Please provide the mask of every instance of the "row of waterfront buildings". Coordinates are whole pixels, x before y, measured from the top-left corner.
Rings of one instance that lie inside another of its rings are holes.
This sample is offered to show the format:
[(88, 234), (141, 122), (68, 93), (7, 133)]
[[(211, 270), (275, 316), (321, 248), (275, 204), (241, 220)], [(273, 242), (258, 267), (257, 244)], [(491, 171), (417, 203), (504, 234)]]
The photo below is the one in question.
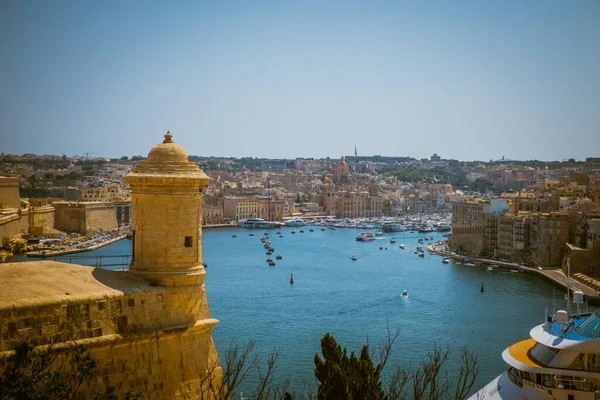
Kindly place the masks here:
[(465, 252), (474, 256), (522, 262), (541, 267), (568, 266), (572, 273), (581, 272), (591, 276), (600, 276), (600, 181), (591, 182), (587, 174), (573, 172), (568, 179), (547, 182), (543, 185), (533, 186), (518, 192), (495, 199), (487, 199), (468, 197), (456, 200), (452, 206), (452, 233), (449, 237), (449, 245), (451, 249)]

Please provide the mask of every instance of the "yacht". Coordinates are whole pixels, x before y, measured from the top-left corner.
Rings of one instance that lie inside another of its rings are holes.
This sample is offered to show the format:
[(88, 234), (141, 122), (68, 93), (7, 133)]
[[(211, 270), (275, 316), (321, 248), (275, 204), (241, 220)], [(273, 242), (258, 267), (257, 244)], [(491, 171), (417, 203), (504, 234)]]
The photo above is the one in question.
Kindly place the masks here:
[(471, 396), (469, 400), (479, 399), (484, 400), (518, 399), (593, 400), (600, 398), (600, 311), (581, 313), (579, 311), (583, 304), (583, 293), (576, 290), (573, 294), (573, 302), (577, 307), (577, 312), (570, 315), (566, 310), (559, 310), (553, 315), (548, 315), (545, 322), (536, 326), (529, 332), (530, 338), (516, 342), (503, 351), (502, 357), (506, 364), (506, 370), (483, 388)]
[(381, 230), (377, 230), (375, 234), (376, 237), (380, 237), (384, 236), (384, 232)]
[(241, 228), (263, 228), (270, 229), (274, 228), (277, 224), (276, 222), (268, 221), (263, 220), (265, 219), (259, 218), (248, 218), (239, 221), (237, 226)]
[(356, 241), (371, 241), (375, 239), (373, 233), (369, 232), (362, 232), (356, 236)]

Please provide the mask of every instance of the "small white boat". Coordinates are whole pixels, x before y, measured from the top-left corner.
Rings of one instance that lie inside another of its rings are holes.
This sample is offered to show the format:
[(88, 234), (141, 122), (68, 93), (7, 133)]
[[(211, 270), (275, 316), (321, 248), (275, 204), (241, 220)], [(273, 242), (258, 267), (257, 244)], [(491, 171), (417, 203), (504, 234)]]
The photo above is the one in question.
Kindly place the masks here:
[(404, 244), (400, 244), (399, 247), (400, 249), (404, 249)]
[(396, 244), (396, 239), (392, 238), (390, 241), (390, 243), (394, 244), (395, 242)]
[(490, 266), (489, 266), (485, 269), (488, 271), (493, 271), (493, 268)]
[(446, 264), (450, 262), (450, 259), (446, 257), (447, 258), (443, 258), (442, 261), (445, 265)]
[(381, 230), (377, 230), (375, 234), (376, 237), (380, 237), (384, 236), (384, 232)]
[(403, 290), (402, 293), (401, 297), (404, 298), (408, 298), (409, 295), (407, 290)]
[(476, 267), (476, 265), (474, 263), (468, 262), (464, 264), (464, 266), (469, 267)]
[(357, 260), (357, 257), (354, 255), (352, 255), (351, 258), (354, 262), (355, 261)]

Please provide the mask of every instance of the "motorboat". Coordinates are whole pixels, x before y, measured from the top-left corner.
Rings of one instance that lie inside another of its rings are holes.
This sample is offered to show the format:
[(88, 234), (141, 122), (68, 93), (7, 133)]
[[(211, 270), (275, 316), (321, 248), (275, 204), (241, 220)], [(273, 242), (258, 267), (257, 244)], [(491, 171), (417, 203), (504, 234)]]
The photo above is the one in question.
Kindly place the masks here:
[(278, 223), (270, 221), (266, 221), (261, 218), (248, 218), (239, 221), (237, 226), (241, 228), (256, 229), (270, 229), (274, 228)]
[(281, 255), (277, 255), (276, 258), (277, 260), (281, 260), (282, 258), (282, 256)]
[(354, 255), (352, 255), (351, 258), (354, 262), (355, 261), (357, 260), (357, 257)]
[(465, 264), (464, 262), (464, 266), (469, 267), (476, 267), (476, 264), (470, 262), (466, 262)]
[(375, 240), (373, 233), (369, 232), (362, 232), (356, 236), (356, 241), (371, 241)]
[(405, 248), (404, 244), (400, 244), (399, 247), (400, 249), (404, 249)]
[(377, 230), (375, 234), (376, 237), (380, 237), (384, 236), (384, 234), (383, 230)]
[(448, 264), (450, 262), (450, 258), (445, 257), (445, 258), (442, 259), (442, 261), (444, 264)]
[(390, 241), (391, 245), (392, 244), (396, 243), (396, 239), (392, 238)]
[(574, 291), (571, 300), (567, 305), (567, 310), (576, 305), (576, 311), (571, 314), (565, 310), (558, 310), (552, 314), (545, 313), (545, 321), (529, 330), (529, 337), (514, 343), (502, 352), (502, 358), (506, 365), (505, 371), (471, 396), (469, 400), (538, 399), (547, 399), (568, 400), (575, 399), (590, 400), (597, 399), (600, 388), (600, 365), (597, 360), (600, 349), (600, 311), (590, 312), (583, 312), (584, 294), (579, 291)]
[(403, 289), (402, 294), (401, 296), (404, 298), (406, 298), (410, 295), (408, 295), (408, 290), (404, 290)]
[(419, 253), (419, 257), (424, 258), (424, 253)]

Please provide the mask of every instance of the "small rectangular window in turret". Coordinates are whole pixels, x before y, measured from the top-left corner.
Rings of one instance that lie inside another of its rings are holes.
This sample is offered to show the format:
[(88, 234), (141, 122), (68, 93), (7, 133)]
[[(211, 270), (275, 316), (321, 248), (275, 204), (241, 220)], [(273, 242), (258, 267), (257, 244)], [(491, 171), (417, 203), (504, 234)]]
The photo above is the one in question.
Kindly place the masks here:
[(192, 247), (192, 236), (186, 236), (185, 239), (185, 244), (184, 242), (185, 247)]

